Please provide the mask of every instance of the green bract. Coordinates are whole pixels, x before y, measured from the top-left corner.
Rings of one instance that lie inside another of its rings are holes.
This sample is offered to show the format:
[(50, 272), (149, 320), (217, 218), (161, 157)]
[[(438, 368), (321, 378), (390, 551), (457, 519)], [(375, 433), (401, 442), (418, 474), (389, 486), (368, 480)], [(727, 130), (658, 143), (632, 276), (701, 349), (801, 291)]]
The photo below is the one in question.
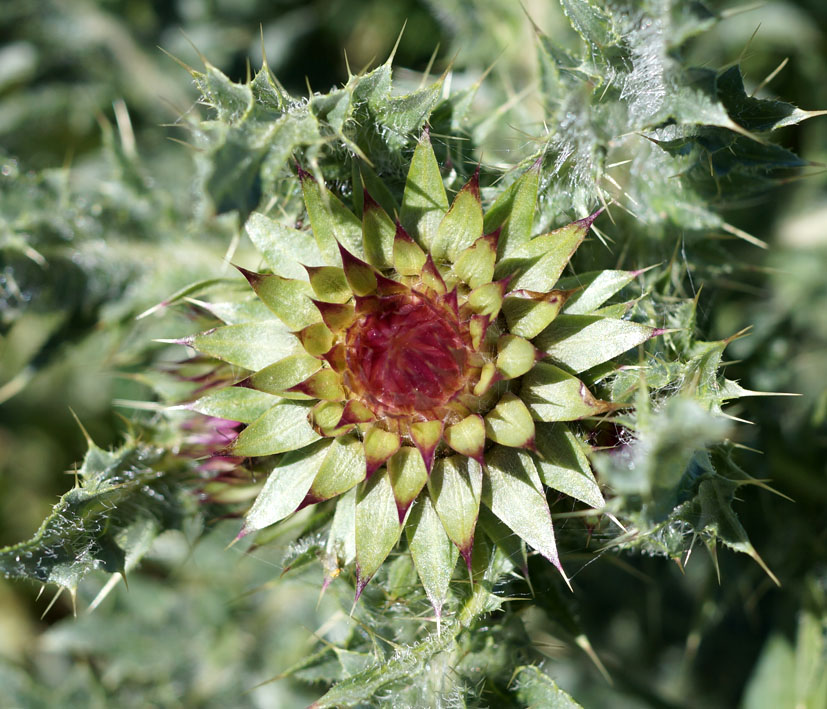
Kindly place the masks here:
[[(344, 565), (355, 563), (358, 595), (402, 537), (403, 531), (419, 577), (436, 612), (440, 616), (460, 554), (470, 570), (474, 542), (501, 523), (562, 571), (545, 489), (554, 488), (596, 508), (605, 504), (580, 440), (566, 423), (608, 414), (619, 406), (594, 395), (578, 375), (661, 333), (655, 328), (601, 314), (602, 305), (638, 274), (618, 271), (594, 273), (560, 288), (560, 277), (598, 213), (544, 234), (531, 235), (538, 188), (538, 167), (527, 171), (484, 216), (476, 174), (449, 203), (427, 130), (413, 155), (397, 224), (366, 191), (361, 221), (307, 172), (298, 169), (312, 233), (289, 232), (298, 247), (266, 273), (242, 272), (273, 318), (226, 325), (186, 340), (194, 349), (252, 371), (235, 385), (202, 398), (191, 408), (248, 424), (226, 452), (238, 456), (280, 456), (245, 520), (240, 537), (285, 519), (298, 508), (339, 497), (324, 562), (328, 583)], [(264, 255), (285, 252), (265, 242), (281, 239), (285, 229), (255, 214), (247, 224)], [(481, 506), (493, 514), (494, 523), (477, 525)]]

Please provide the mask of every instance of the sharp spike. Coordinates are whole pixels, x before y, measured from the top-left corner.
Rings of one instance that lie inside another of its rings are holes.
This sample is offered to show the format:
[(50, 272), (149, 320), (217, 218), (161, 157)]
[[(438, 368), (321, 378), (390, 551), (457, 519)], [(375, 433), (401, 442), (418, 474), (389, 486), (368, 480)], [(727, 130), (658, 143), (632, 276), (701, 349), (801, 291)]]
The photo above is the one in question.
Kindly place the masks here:
[(75, 420), (81, 431), (84, 437), (89, 448), (97, 448), (97, 447), (87, 430), (83, 425), (74, 410), (70, 407), (69, 409), (72, 416)]
[(341, 257), (343, 267), (347, 281), (356, 296), (365, 296), (376, 291), (378, 281), (377, 277), (378, 273), (372, 266), (352, 254), (340, 244), (337, 242), (338, 249)]
[(472, 536), (466, 549), (460, 548), (459, 550), (460, 554), (465, 561), (466, 565), (472, 585), (473, 585), (472, 557), (473, 549), (473, 536)]
[(86, 610), (86, 614), (91, 614), (108, 596), (122, 578), (125, 580), (125, 576), (120, 573), (113, 573), (110, 577), (105, 585), (101, 589)]
[(60, 596), (66, 588), (65, 586), (60, 586), (52, 599), (42, 614), (40, 618), (42, 621), (48, 613), (52, 608)]
[(407, 18), (403, 24), (395, 43), (393, 48), (388, 58), (385, 63), (389, 66), (392, 66), (393, 60), (400, 44), (403, 35), (407, 24)]
[(348, 76), (348, 80), (352, 79), (353, 77), (346, 48), (343, 51), (344, 55), (344, 59)]

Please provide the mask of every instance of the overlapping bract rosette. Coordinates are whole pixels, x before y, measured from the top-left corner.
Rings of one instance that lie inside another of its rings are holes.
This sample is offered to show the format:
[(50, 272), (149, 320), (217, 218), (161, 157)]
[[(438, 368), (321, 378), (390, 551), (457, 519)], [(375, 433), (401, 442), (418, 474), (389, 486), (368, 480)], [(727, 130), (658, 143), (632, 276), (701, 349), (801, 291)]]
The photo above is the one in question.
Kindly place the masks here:
[(477, 174), (449, 202), (427, 130), (414, 151), (397, 221), (365, 189), (360, 219), (308, 172), (298, 169), (311, 231), (296, 230), (254, 213), (246, 228), (270, 268), (265, 274), (240, 269), (258, 297), (243, 306), (211, 308), (225, 324), (185, 340), (196, 350), (251, 371), (234, 385), (208, 393), (189, 408), (248, 424), (225, 453), (245, 457), (278, 456), (273, 469), (245, 519), (240, 537), (278, 522), (302, 507), (338, 498), (324, 557), (327, 584), (344, 566), (355, 563), (358, 595), (404, 535), (421, 583), (439, 616), (461, 555), (470, 569), (474, 540), (483, 535), (495, 545), (518, 539), (544, 556), (562, 572), (545, 488), (555, 489), (598, 509), (605, 504), (581, 440), (566, 423), (610, 415), (619, 405), (596, 397), (579, 376), (660, 333), (650, 326), (623, 319), (628, 304), (605, 304), (640, 273), (633, 271), (604, 271), (560, 278), (571, 257), (586, 236), (597, 213), (544, 234), (532, 235), (539, 171), (528, 169), (483, 213)]

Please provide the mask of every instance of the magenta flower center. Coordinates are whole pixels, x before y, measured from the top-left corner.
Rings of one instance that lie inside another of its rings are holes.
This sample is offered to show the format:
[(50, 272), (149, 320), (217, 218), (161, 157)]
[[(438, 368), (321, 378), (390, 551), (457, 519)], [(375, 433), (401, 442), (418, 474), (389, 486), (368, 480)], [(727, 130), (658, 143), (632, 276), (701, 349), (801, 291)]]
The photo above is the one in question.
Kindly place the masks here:
[(447, 304), (433, 301), (416, 291), (409, 294), (389, 296), (372, 301), (371, 311), (358, 318), (347, 332), (347, 369), (346, 382), (376, 415), (401, 416), (419, 415), (423, 418), (441, 418), (439, 409), (449, 402), (465, 385), (469, 349), (468, 340), (455, 311)]

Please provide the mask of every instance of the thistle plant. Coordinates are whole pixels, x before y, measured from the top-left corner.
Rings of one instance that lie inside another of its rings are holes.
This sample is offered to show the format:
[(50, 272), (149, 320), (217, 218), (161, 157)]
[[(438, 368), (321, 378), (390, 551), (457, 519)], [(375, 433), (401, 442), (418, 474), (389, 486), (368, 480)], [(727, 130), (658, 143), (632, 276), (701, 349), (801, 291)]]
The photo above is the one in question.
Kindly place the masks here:
[(326, 584), (346, 565), (355, 562), (357, 598), (404, 533), (416, 570), (438, 617), (460, 554), (470, 572), (475, 538), (497, 542), (502, 525), (563, 572), (544, 489), (557, 489), (595, 508), (605, 504), (579, 439), (568, 422), (604, 419), (626, 402), (598, 398), (577, 376), (662, 333), (656, 327), (617, 318), (618, 308), (603, 308), (605, 301), (635, 278), (638, 272), (606, 271), (560, 279), (598, 212), (539, 236), (532, 233), (540, 166), (528, 170), (483, 214), (477, 171), (449, 203), (427, 129), (413, 153), (398, 219), (394, 220), (365, 189), (361, 221), (301, 166), (297, 171), (310, 224), (309, 232), (276, 227), (264, 238), (293, 240), (292, 260), (273, 262), (266, 273), (239, 269), (268, 310), (254, 322), (226, 324), (183, 341), (199, 352), (254, 371), (229, 387), (208, 393), (190, 408), (249, 423), (225, 452), (242, 457), (279, 456), (244, 522), (241, 537), (280, 521), (300, 508), (338, 498), (324, 557)]
[[(40, 413), (43, 373), (71, 354), (92, 383), (97, 375), (86, 351), (114, 353), (104, 364), (129, 382), (112, 390), (118, 405), (135, 409), (124, 444), (108, 452), (92, 442), (67, 491), (31, 539), (0, 549), (0, 574), (56, 585), (95, 610), (98, 631), (81, 616), (77, 644), (111, 677), (114, 665), (142, 642), (99, 652), (107, 595), (129, 573), (131, 608), (141, 607), (142, 557), (152, 567), (152, 597), (209, 593), (216, 609), (241, 596), (246, 605), (205, 623), (197, 603), (164, 627), (170, 667), (135, 660), (130, 680), (141, 704), (188, 701), (163, 692), (192, 674), (185, 645), (231, 648), (214, 658), (230, 681), (211, 703), (226, 704), (274, 674), (313, 685), (301, 695), (318, 706), (427, 705), (575, 706), (549, 675), (568, 677), (566, 689), (589, 705), (616, 705), (617, 692), (594, 680), (592, 664), (548, 653), (547, 632), (617, 678), (709, 641), (711, 590), (697, 588), (699, 576), (714, 586), (718, 543), (750, 556), (773, 580), (794, 578), (757, 537), (766, 565), (745, 530), (790, 529), (788, 512), (768, 514), (747, 501), (744, 527), (734, 512), (736, 499), (771, 475), (739, 448), (747, 441), (729, 403), (755, 394), (724, 374), (729, 337), (702, 339), (710, 320), (723, 335), (740, 330), (717, 283), (760, 272), (758, 229), (729, 211), (797, 175), (809, 163), (771, 142), (771, 131), (819, 115), (753, 92), (749, 71), (691, 67), (686, 49), (720, 18), (697, 3), (562, 1), (557, 26), (539, 11), (534, 28), (521, 10), (496, 0), (487, 8), (536, 37), (536, 64), (506, 55), (485, 78), (462, 58), (435, 79), (392, 71), (392, 61), (348, 76), (342, 86), (300, 97), (286, 90), (263, 57), (259, 71), (237, 83), (210, 63), (189, 72), (200, 98), (179, 120), (196, 150), (186, 169), (164, 169), (144, 147), (135, 99), (114, 104), (120, 140), (104, 121), (104, 154), (116, 169), (111, 178), (79, 182), (66, 171), (33, 175), (4, 158), (0, 222), (2, 359), (0, 397)], [(615, 638), (640, 595), (616, 580), (615, 552), (655, 579), (646, 604), (663, 599), (663, 616), (681, 630), (659, 644), (646, 632), (636, 661), (631, 633)], [(457, 48), (473, 43), (483, 64), (503, 36), (475, 3), (446, 2)], [(166, 544), (206, 532), (203, 570), (227, 583), (196, 581), (182, 594)], [(824, 597), (814, 584), (800, 634), (802, 697), (820, 696), (813, 662), (824, 646), (810, 640)], [(669, 705), (685, 702), (666, 661), (668, 680), (647, 678), (635, 696)], [(760, 570), (724, 556), (719, 579), (758, 589)], [(677, 566), (636, 557), (664, 556), (683, 568), (695, 547), (710, 551), (686, 577), (668, 576)], [(87, 285), (70, 309), (56, 274), (65, 272)], [(308, 653), (293, 639), (318, 622), (320, 645)], [(679, 662), (687, 683), (704, 675), (686, 656)], [(296, 611), (289, 642), (282, 639), (284, 605)], [(26, 447), (14, 446), (8, 460), (28, 471)], [(252, 574), (224, 573), (240, 552)], [(275, 586), (267, 557), (291, 574)], [(317, 609), (303, 584), (325, 591)], [(209, 640), (192, 644), (193, 629), (206, 626)], [(228, 66), (227, 55), (207, 45), (204, 52)], [(112, 574), (99, 589), (95, 571)], [(14, 702), (37, 704), (20, 690)], [(188, 158), (176, 145), (175, 167)]]

